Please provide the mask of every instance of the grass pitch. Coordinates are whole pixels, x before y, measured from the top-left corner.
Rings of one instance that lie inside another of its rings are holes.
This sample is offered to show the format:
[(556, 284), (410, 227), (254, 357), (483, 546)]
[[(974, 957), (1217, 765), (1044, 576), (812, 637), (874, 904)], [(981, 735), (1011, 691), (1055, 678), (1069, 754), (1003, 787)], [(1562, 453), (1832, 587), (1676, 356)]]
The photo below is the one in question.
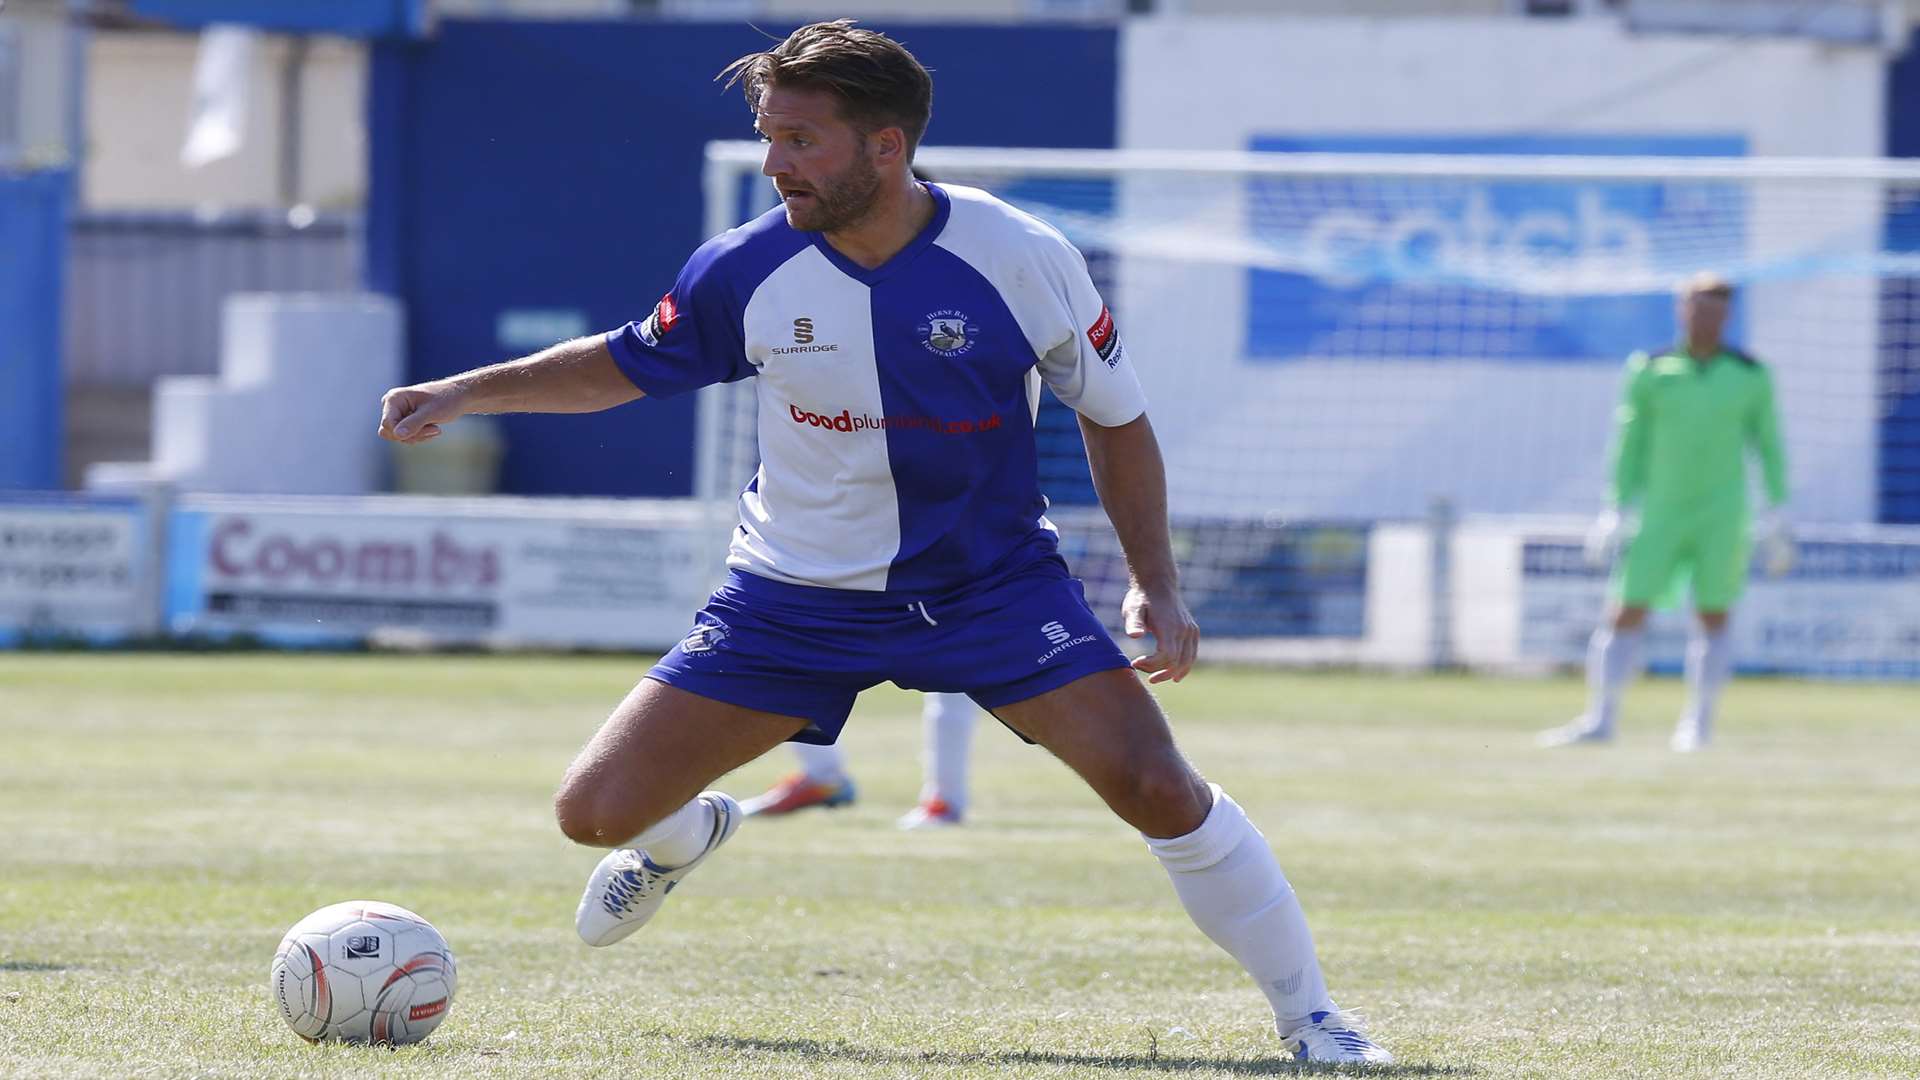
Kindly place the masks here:
[[(865, 696), (846, 737), (862, 792), (855, 808), (750, 823), (639, 938), (600, 952), (574, 939), (570, 915), (594, 855), (567, 845), (550, 822), (549, 793), (571, 754), (646, 665), (630, 658), (0, 655), (0, 1076), (1232, 1077), (1289, 1074), (1255, 988), (1190, 926), (1144, 846), (1054, 761), (987, 721), (977, 735), (975, 814), (968, 827), (924, 836), (893, 830), (917, 789), (918, 699), (889, 690)], [(1244, 804), (1275, 845), (1312, 918), (1331, 985), (1402, 1061), (1386, 1074), (1484, 1077), (1915, 1076), (1920, 1068), (1920, 688), (1741, 682), (1728, 693), (1719, 745), (1692, 757), (1664, 749), (1680, 688), (1658, 681), (1635, 688), (1619, 745), (1542, 753), (1528, 736), (1578, 710), (1575, 683), (1205, 671), (1162, 694), (1187, 752)], [(461, 986), (449, 1020), (426, 1045), (400, 1051), (302, 1044), (282, 1025), (266, 994), (270, 954), (286, 926), (316, 907), (348, 898), (386, 898), (434, 919), (458, 954)], [(727, 789), (748, 795), (790, 764), (783, 752), (728, 779)]]

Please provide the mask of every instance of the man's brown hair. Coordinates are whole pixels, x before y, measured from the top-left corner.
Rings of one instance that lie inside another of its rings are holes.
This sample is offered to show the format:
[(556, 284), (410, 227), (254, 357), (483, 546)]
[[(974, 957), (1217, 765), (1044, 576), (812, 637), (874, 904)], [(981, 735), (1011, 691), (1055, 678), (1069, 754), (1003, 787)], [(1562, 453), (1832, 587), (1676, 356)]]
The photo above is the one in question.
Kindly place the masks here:
[(728, 88), (742, 82), (748, 102), (757, 115), (766, 89), (774, 85), (823, 91), (833, 94), (839, 102), (841, 115), (863, 135), (890, 126), (899, 126), (906, 135), (909, 156), (917, 147), (931, 118), (932, 80), (927, 70), (902, 45), (879, 33), (857, 28), (850, 18), (801, 26), (771, 50), (745, 55), (727, 66), (718, 77), (726, 78)]

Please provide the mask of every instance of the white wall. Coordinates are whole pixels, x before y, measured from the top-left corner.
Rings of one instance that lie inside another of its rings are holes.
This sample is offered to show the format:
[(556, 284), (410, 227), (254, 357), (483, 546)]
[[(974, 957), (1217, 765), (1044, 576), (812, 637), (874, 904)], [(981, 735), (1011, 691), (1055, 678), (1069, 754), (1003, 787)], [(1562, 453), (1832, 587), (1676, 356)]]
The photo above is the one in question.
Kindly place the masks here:
[[(1740, 135), (1753, 155), (1876, 155), (1883, 139), (1883, 57), (1875, 51), (1773, 39), (1737, 42), (1706, 36), (1629, 37), (1612, 19), (1157, 19), (1129, 21), (1121, 46), (1121, 144), (1128, 148), (1245, 149), (1254, 135)], [(1619, 355), (1539, 365), (1467, 354), (1452, 358), (1245, 362), (1247, 275), (1240, 266), (1132, 259), (1122, 265), (1116, 304), (1130, 351), (1141, 366), (1176, 476), (1186, 475), (1187, 510), (1416, 516), (1434, 495), (1448, 495), (1468, 510), (1585, 512), (1596, 504)], [(1827, 521), (1872, 518), (1876, 316), (1872, 281), (1827, 279), (1818, 284), (1761, 284), (1745, 292), (1746, 344), (1773, 367), (1780, 388), (1800, 515)], [(1854, 209), (1837, 212), (1805, 191), (1757, 194), (1743, 216), (1749, 257), (1777, 251), (1805, 238), (1809, 213), (1825, 213), (1822, 231), (1865, 230), (1873, 209), (1856, 188)], [(1179, 202), (1154, 201), (1136, 184), (1121, 189), (1125, 212), (1164, 215)], [(1244, 219), (1244, 205), (1219, 212)]]
[[(84, 200), (93, 208), (254, 207), (279, 205), (281, 66), (287, 50), (285, 38), (266, 37), (256, 57), (244, 145), (234, 156), (191, 170), (180, 165), (180, 151), (187, 130), (198, 39), (196, 35), (155, 32), (97, 32), (90, 47), (87, 118), (89, 152), (83, 178)], [(365, 48), (356, 42), (324, 37), (311, 39), (302, 82), (301, 201), (324, 207), (356, 207), (364, 203), (367, 162), (364, 116)]]

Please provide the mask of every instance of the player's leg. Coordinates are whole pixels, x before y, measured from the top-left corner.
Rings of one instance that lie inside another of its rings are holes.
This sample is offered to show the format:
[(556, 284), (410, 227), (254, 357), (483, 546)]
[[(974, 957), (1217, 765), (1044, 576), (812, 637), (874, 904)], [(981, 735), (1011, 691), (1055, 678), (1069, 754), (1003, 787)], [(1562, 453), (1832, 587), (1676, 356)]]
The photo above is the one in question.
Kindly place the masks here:
[(708, 698), (648, 677), (640, 682), (583, 748), (568, 771), (554, 802), (562, 831), (579, 844), (615, 848), (602, 858), (589, 878), (576, 913), (576, 930), (589, 945), (604, 946), (623, 939), (651, 919), (673, 887), (732, 835), (744, 815), (730, 796), (701, 790), (732, 769), (753, 760), (807, 726), (808, 720), (760, 711)]
[(685, 849), (690, 837), (704, 834), (690, 819), (703, 817), (696, 796), (717, 778), (771, 750), (807, 725), (805, 719), (757, 711), (701, 696), (649, 677), (641, 680), (576, 756), (554, 800), (561, 831), (578, 844), (601, 847), (647, 846), (650, 842), (670, 865)]
[(970, 745), (979, 713), (978, 707), (963, 693), (928, 693), (923, 704), (923, 784), (917, 806), (897, 822), (902, 829), (916, 829), (958, 824), (962, 821), (969, 802)]
[(1238, 805), (1216, 785), (1208, 785), (1180, 753), (1156, 701), (1130, 670), (1109, 670), (1087, 676), (1036, 697), (996, 707), (995, 716), (1055, 754), (1087, 782), (1118, 816), (1139, 830), (1169, 876), (1181, 902), (1200, 929), (1242, 964), (1271, 1002), (1277, 1030), (1306, 1056), (1328, 1060), (1385, 1061), (1391, 1058), (1352, 1027), (1338, 1011), (1328, 993), (1304, 913), (1267, 841)]
[(1541, 746), (1554, 747), (1604, 742), (1613, 738), (1621, 698), (1625, 687), (1636, 671), (1648, 608), (1642, 604), (1620, 603), (1605, 617), (1589, 639), (1585, 669), (1588, 694), (1586, 711), (1567, 724), (1541, 733), (1535, 741)]
[(1613, 738), (1623, 691), (1638, 669), (1649, 608), (1671, 592), (1676, 575), (1681, 572), (1687, 533), (1664, 515), (1648, 513), (1627, 546), (1613, 585), (1614, 605), (1590, 638), (1585, 668), (1588, 694), (1586, 711), (1567, 724), (1541, 733), (1535, 741), (1541, 746), (1554, 747), (1604, 742)]
[(1677, 752), (1690, 752), (1700, 750), (1711, 740), (1715, 710), (1720, 692), (1730, 677), (1732, 668), (1732, 649), (1728, 628), (1729, 612), (1701, 610), (1688, 644), (1685, 661), (1687, 700), (1670, 741), (1671, 748)]
[(579, 843), (615, 848), (594, 868), (577, 913), (577, 930), (589, 944), (606, 946), (648, 922), (673, 887), (733, 834), (744, 814), (730, 796), (701, 790), (727, 772), (799, 734), (831, 743), (843, 725), (858, 691), (875, 680), (863, 670), (846, 670), (846, 640), (806, 624), (806, 613), (780, 608), (778, 600), (753, 596), (748, 582), (731, 578), (707, 602), (688, 637), (661, 659), (607, 720), (570, 767), (555, 802), (563, 830)]
[(1745, 513), (1721, 514), (1711, 528), (1704, 529), (1694, 567), (1693, 586), (1697, 620), (1688, 644), (1685, 669), (1688, 697), (1669, 744), (1676, 752), (1691, 752), (1704, 747), (1712, 737), (1714, 714), (1720, 692), (1730, 677), (1732, 666), (1731, 638), (1727, 628), (1731, 609), (1742, 593), (1752, 561), (1749, 525)]
[(783, 777), (765, 792), (740, 803), (747, 816), (779, 816), (815, 807), (832, 809), (853, 804), (858, 794), (848, 770), (844, 753), (838, 746), (795, 742), (790, 745), (799, 767), (797, 771)]

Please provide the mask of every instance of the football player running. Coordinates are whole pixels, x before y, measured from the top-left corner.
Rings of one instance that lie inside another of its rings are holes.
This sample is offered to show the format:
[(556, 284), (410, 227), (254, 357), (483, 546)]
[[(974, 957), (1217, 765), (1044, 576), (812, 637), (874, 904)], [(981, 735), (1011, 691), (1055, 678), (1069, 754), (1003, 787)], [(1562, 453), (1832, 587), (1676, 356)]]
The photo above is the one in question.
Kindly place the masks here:
[[(782, 200), (772, 212), (704, 243), (648, 318), (602, 335), (562, 343), (531, 357), (387, 392), (379, 430), (400, 443), (423, 441), (466, 413), (593, 411), (754, 376), (762, 466), (741, 495), (725, 581), (696, 615), (693, 629), (622, 701), (569, 767), (554, 801), (561, 830), (576, 843), (610, 849), (588, 880), (576, 926), (589, 945), (612, 945), (648, 922), (674, 886), (732, 836), (743, 817), (738, 803), (706, 785), (787, 741), (834, 742), (859, 690), (887, 680), (909, 689), (966, 693), (1016, 732), (1056, 754), (1147, 842), (1194, 922), (1248, 971), (1272, 1005), (1278, 1033), (1301, 1059), (1342, 1063), (1390, 1060), (1329, 997), (1303, 911), (1266, 840), (1235, 802), (1184, 759), (1146, 682), (1180, 681), (1193, 666), (1200, 634), (1181, 595), (1170, 542), (1164, 467), (1135, 372), (1079, 252), (1052, 227), (974, 188), (916, 181), (908, 169), (931, 114), (931, 76), (900, 44), (843, 20), (803, 26), (772, 49), (742, 57), (724, 73), (741, 81), (767, 149), (763, 168)], [(1129, 663), (1091, 611), (1060, 555), (1037, 483), (1033, 423), (1042, 381), (1078, 414), (1096, 490), (1123, 547), (1132, 577), (1122, 614), (1128, 634), (1153, 636), (1154, 651)]]

